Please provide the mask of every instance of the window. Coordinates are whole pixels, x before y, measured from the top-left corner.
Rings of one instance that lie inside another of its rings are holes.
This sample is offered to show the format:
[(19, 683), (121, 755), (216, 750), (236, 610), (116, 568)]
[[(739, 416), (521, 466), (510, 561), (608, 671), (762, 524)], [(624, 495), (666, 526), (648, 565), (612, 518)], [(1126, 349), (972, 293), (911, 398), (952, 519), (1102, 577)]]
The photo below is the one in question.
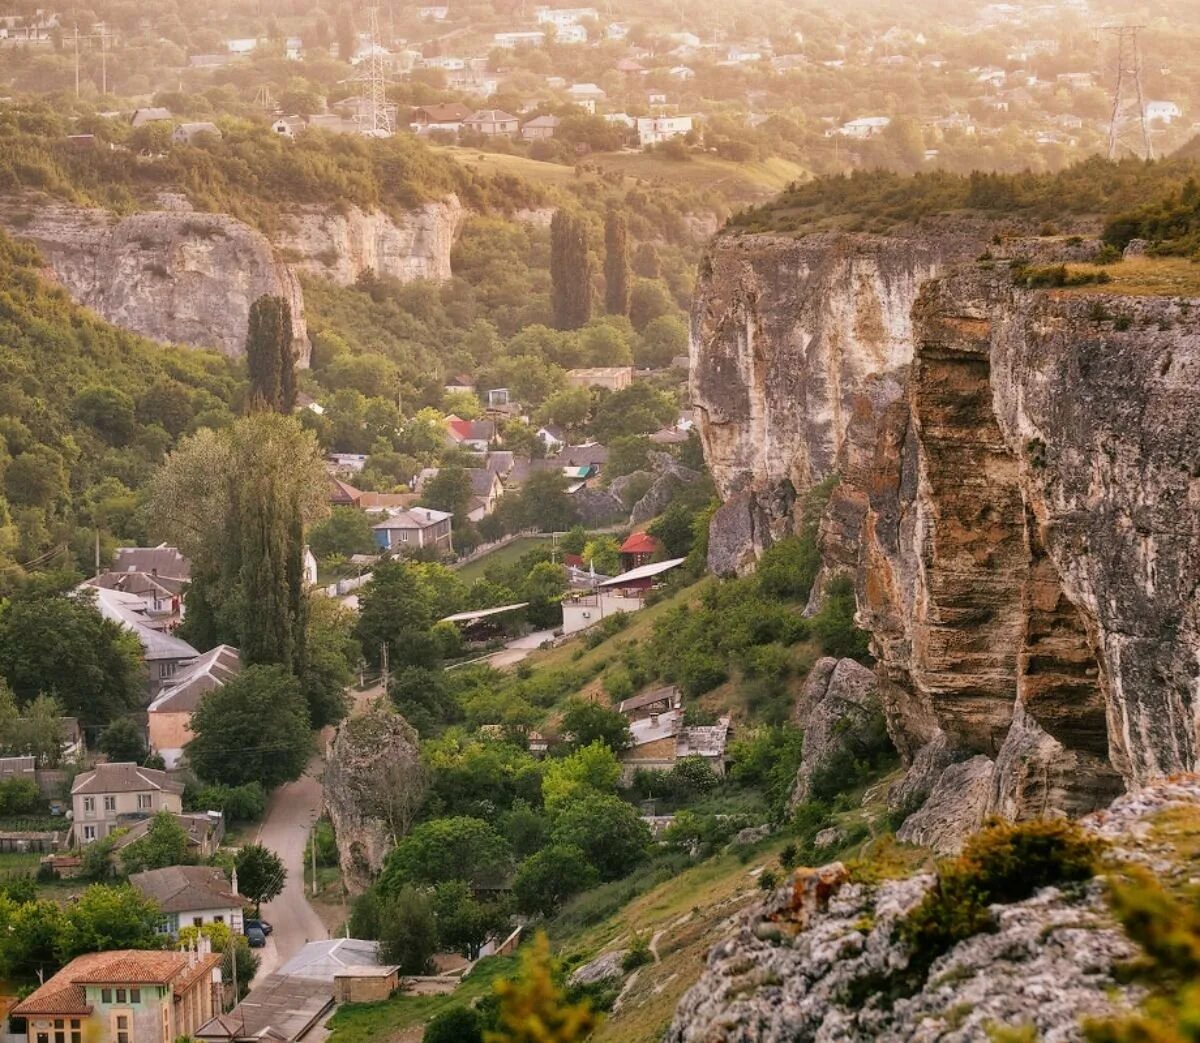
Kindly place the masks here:
[(129, 1029), (129, 1018), (125, 1015), (116, 1015), (115, 1020), (116, 1031), (114, 1043), (131, 1043), (131, 1039)]
[(37, 1043), (50, 1043), (50, 1037), (48, 1032), (43, 1032), (39, 1031), (37, 1034)]
[(174, 676), (177, 670), (178, 664), (173, 662), (161, 662), (158, 667), (158, 675), (159, 679), (168, 679)]
[(85, 813), (95, 813), (95, 797), (85, 797), (83, 801), (83, 808)]
[(133, 1004), (140, 1003), (140, 989), (136, 988), (132, 988), (129, 992), (129, 1002)]
[(116, 796), (104, 796), (104, 810), (107, 812), (116, 811)]
[(71, 1031), (71, 1043), (82, 1043), (82, 1025), (80, 1019), (72, 1019), (70, 1023)]
[(213, 916), (213, 923), (224, 923), (225, 918), (223, 914), (217, 914)]
[(83, 837), (85, 842), (95, 841), (97, 834), (96, 827), (93, 825), (85, 825), (83, 828)]
[(118, 988), (115, 992), (116, 1001), (118, 1004), (122, 1004), (126, 1002), (126, 990), (122, 988)]
[(137, 801), (139, 810), (146, 810), (152, 808), (153, 800), (153, 795), (148, 793), (146, 794), (138, 794)]
[(112, 1001), (112, 990), (108, 988), (103, 988), (101, 991), (101, 1002), (104, 1004), (110, 1004)]
[(199, 927), (203, 926), (204, 921), (202, 916), (193, 917), (192, 922), (194, 926)]
[(54, 1039), (55, 1043), (66, 1043), (65, 1023), (64, 1019), (55, 1019), (54, 1024)]

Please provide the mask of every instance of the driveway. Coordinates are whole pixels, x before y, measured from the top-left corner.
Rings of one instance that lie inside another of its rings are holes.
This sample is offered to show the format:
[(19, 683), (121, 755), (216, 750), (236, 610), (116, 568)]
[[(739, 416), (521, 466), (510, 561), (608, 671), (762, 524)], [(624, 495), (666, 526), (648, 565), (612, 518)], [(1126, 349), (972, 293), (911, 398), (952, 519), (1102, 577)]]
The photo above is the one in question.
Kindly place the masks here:
[(323, 797), (321, 778), (323, 761), (315, 756), (301, 778), (277, 789), (270, 797), (257, 841), (277, 854), (283, 861), (287, 874), (283, 890), (275, 899), (263, 905), (261, 914), (274, 928), (265, 948), (259, 951), (261, 962), (258, 981), (294, 956), (307, 941), (328, 938), (328, 933), (321, 919), (308, 902), (304, 887), (304, 856), (309, 830), (321, 813)]

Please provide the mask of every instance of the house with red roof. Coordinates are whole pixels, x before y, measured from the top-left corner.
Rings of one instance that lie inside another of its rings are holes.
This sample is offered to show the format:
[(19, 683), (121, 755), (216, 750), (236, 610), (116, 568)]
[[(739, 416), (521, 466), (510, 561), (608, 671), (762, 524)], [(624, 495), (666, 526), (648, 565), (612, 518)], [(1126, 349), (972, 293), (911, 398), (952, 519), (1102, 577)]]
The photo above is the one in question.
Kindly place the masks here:
[(663, 548), (659, 540), (645, 532), (635, 532), (629, 536), (621, 546), (620, 551), (623, 570), (628, 571), (650, 563), (656, 556), (661, 555)]
[(10, 1018), (24, 1020), (27, 1043), (47, 1043), (51, 1040), (74, 1043), (169, 1043), (180, 1038), (188, 1038), (218, 1010), (217, 998), (221, 988), (221, 955), (209, 952), (207, 940), (202, 940), (198, 952), (115, 950), (78, 956), (10, 1010)]

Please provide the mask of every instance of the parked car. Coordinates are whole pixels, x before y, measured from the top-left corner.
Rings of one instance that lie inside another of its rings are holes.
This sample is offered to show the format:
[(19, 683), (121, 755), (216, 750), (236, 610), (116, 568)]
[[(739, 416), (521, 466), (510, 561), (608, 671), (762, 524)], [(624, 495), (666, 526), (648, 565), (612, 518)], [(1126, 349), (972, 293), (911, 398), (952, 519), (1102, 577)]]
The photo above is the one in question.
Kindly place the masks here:
[(270, 935), (273, 930), (273, 926), (265, 920), (253, 918), (245, 918), (243, 922), (245, 931), (253, 927), (259, 928), (265, 935)]
[(266, 936), (262, 929), (258, 927), (246, 927), (245, 934), (250, 948), (261, 948), (265, 946), (266, 942)]

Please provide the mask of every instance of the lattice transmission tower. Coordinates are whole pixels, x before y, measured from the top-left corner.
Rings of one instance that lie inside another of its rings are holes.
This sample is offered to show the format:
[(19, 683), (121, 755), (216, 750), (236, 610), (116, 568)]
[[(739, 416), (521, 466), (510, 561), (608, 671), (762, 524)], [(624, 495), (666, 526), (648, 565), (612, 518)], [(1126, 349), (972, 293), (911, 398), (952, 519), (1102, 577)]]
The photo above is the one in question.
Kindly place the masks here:
[(1146, 159), (1152, 159), (1152, 148), (1141, 77), (1142, 67), (1139, 40), (1139, 33), (1143, 26), (1135, 25), (1103, 26), (1102, 32), (1116, 39), (1116, 61), (1115, 80), (1112, 90), (1112, 106), (1107, 151), (1108, 159), (1116, 159), (1127, 153)]
[(363, 83), (363, 97), (367, 104), (362, 118), (365, 133), (377, 136), (389, 136), (395, 131), (389, 111), (386, 90), (389, 81), (387, 64), (381, 42), (377, 7), (367, 7), (368, 23), (369, 51), (358, 79)]

